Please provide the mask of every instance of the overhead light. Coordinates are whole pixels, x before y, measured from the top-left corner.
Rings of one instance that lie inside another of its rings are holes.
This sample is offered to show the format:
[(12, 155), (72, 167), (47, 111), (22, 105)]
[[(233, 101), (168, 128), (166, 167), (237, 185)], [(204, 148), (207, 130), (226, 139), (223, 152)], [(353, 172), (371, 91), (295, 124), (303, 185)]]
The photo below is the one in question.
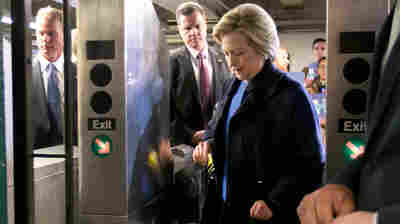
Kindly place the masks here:
[[(72, 7), (76, 8), (78, 0), (70, 0), (69, 2)], [(64, 1), (62, 0), (52, 0), (60, 4), (63, 4)]]
[[(1, 21), (0, 19), (1, 23), (2, 23), (11, 25), (13, 22), (11, 18), (7, 16), (5, 16), (1, 17)], [(29, 25), (29, 26), (31, 29), (35, 29), (36, 27), (35, 23), (34, 22), (30, 22)]]
[(1, 18), (1, 22), (7, 24), (12, 24), (12, 21), (10, 17), (4, 16)]
[(288, 9), (303, 9), (304, 7), (304, 0), (280, 0), (280, 2), (283, 8)]
[(35, 30), (36, 28), (36, 24), (34, 22), (30, 22), (29, 25), (30, 28)]

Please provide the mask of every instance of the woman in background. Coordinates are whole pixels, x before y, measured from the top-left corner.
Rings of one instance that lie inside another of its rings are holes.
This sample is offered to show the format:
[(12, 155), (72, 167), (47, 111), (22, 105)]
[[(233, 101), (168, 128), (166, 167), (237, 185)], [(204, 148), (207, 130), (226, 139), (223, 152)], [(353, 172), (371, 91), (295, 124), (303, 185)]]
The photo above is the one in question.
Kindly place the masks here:
[(326, 71), (327, 63), (327, 59), (326, 57), (322, 57), (318, 62), (318, 78), (314, 79), (309, 90), (311, 97), (318, 115), (319, 120), (321, 128), (323, 140), (323, 143), (326, 144), (326, 120), (327, 108), (326, 104), (327, 100), (327, 78)]
[(290, 72), (290, 55), (287, 49), (282, 47), (280, 47), (277, 51), (275, 59), (273, 62), (273, 63), (276, 67), (282, 71), (286, 72)]

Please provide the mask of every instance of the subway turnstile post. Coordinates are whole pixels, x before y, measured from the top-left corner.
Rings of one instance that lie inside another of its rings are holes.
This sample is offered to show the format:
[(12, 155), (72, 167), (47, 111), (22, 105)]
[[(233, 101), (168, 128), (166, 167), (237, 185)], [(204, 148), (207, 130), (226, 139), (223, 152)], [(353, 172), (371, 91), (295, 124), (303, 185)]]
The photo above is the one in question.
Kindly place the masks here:
[(150, 0), (81, 0), (78, 4), (78, 37), (79, 41), (78, 64), (79, 139), (80, 161), (80, 220), (81, 224), (138, 223), (166, 223), (164, 203), (166, 196), (166, 190), (172, 179), (172, 156), (169, 146), (169, 95), (168, 54), (167, 45), (161, 30), (161, 24)]

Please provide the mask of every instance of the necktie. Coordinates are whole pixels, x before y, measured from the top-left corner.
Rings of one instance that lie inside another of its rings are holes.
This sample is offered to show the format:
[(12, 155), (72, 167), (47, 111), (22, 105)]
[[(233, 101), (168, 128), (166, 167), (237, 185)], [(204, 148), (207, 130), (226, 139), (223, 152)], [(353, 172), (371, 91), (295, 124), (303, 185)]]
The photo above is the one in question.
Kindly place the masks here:
[(60, 106), (61, 102), (61, 98), (58, 86), (59, 82), (57, 75), (57, 70), (54, 64), (50, 63), (48, 67), (49, 76), (48, 77), (48, 84), (47, 93), (48, 103), (50, 114), (51, 125), (58, 131), (62, 130), (60, 126), (61, 122), (61, 118), (60, 120), (61, 112)]
[(200, 52), (199, 55), (199, 72), (200, 86), (201, 102), (203, 114), (205, 114), (207, 118), (205, 122), (206, 123), (207, 123), (209, 116), (211, 104), (211, 94), (212, 94), (211, 90), (210, 77), (209, 72), (204, 62), (204, 52)]

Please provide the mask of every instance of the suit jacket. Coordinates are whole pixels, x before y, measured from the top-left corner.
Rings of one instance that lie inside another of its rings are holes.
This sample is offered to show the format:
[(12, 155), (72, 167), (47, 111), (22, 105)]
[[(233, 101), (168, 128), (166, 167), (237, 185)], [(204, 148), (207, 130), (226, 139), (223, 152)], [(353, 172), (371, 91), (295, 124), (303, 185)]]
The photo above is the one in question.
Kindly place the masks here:
[[(213, 105), (206, 114), (202, 113), (200, 101), (199, 88), (197, 84), (189, 50), (185, 47), (181, 47), (174, 51), (170, 57), (170, 70), (171, 80), (170, 97), (171, 109), (170, 113), (171, 119), (171, 127), (170, 131), (171, 137), (171, 141), (173, 145), (183, 144), (192, 145), (192, 136), (197, 131), (205, 129), (204, 125), (211, 117)], [(231, 76), (226, 65), (224, 57), (211, 47), (208, 47), (209, 55), (213, 70), (212, 76), (213, 80), (212, 93), (213, 91), (213, 104), (219, 100), (223, 94), (223, 85)]]
[(267, 223), (299, 223), (296, 212), (296, 207), (304, 195), (316, 189), (321, 185), (324, 161), (324, 156), (318, 119), (317, 115), (305, 90), (301, 85), (273, 66), (270, 61), (266, 61), (263, 69), (249, 83), (247, 89), (247, 97), (244, 97), (240, 106), (230, 120), (229, 132), (229, 142), (225, 144), (225, 125), (231, 101), (240, 83), (238, 79), (233, 80), (227, 94), (221, 102), (214, 115), (217, 121), (214, 140), (210, 140), (213, 149), (212, 153), (216, 170), (217, 190), (219, 198), (218, 204), (222, 204), (221, 197), (222, 182), (225, 161), (229, 161), (227, 199), (226, 203), (230, 205), (229, 218), (235, 223), (248, 223), (250, 209), (256, 200), (264, 200), (274, 213), (274, 217)]
[[(38, 58), (34, 58), (32, 66), (32, 93), (31, 97), (32, 109), (32, 121), (31, 121), (33, 132), (33, 148), (35, 149), (52, 146), (56, 145), (63, 144), (63, 133), (57, 131), (49, 116), (48, 104), (40, 65)], [(75, 65), (72, 69), (72, 74), (74, 78), (73, 88), (74, 100), (74, 112), (73, 126), (74, 134), (73, 139), (75, 146), (77, 143), (77, 105), (76, 70)]]
[(369, 82), (368, 103), (368, 122), (367, 145), (364, 155), (359, 159), (355, 161), (335, 177), (332, 181), (334, 183), (345, 184), (353, 190), (357, 203), (357, 209), (368, 211), (378, 211), (379, 216), (378, 224), (388, 224), (397, 223), (400, 219), (400, 181), (398, 181), (398, 173), (400, 169), (400, 152), (399, 148), (400, 140), (400, 130), (399, 126), (400, 122), (400, 65), (399, 61), (400, 55), (400, 38), (396, 39), (386, 65), (381, 74), (382, 60), (386, 50), (389, 40), (393, 18), (394, 10), (391, 13), (387, 18), (377, 39), (373, 64), (373, 71), (371, 79)]

